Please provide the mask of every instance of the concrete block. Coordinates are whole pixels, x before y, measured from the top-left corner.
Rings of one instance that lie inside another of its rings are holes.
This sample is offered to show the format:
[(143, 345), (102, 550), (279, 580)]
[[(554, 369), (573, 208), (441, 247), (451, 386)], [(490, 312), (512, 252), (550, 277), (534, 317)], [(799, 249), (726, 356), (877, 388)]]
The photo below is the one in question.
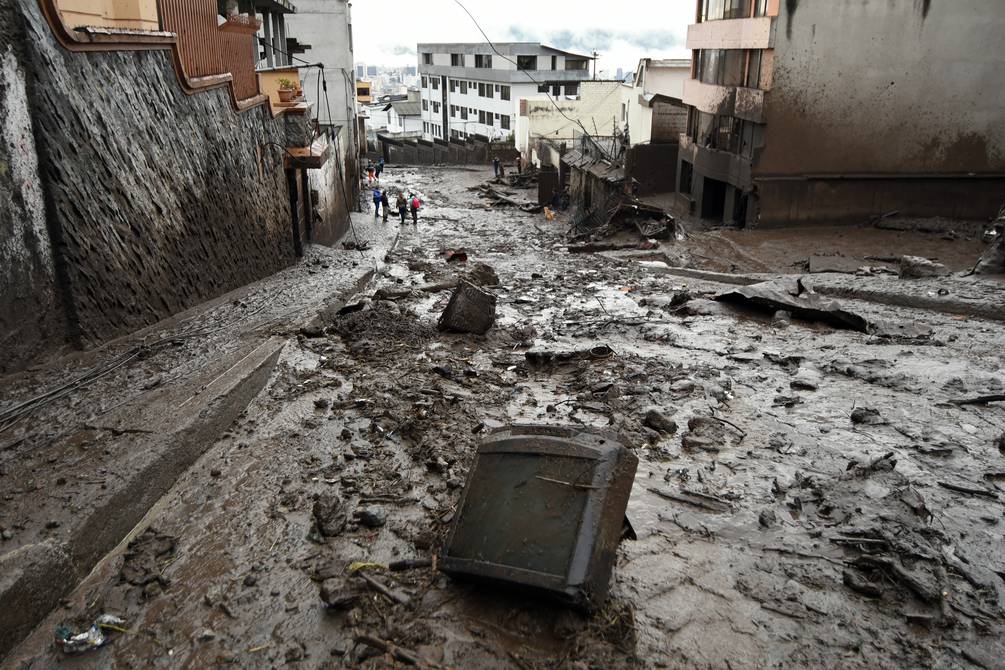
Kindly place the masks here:
[(496, 295), (482, 289), (467, 281), (462, 280), (452, 295), (450, 300), (439, 320), (438, 326), (441, 331), (464, 332), (484, 334), (492, 327), (495, 321)]

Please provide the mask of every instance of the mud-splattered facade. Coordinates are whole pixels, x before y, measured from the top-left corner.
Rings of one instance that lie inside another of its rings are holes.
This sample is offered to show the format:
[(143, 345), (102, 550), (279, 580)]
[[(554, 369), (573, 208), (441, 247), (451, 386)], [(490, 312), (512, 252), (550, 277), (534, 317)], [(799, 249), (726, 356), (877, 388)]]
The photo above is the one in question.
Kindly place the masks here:
[(983, 220), (998, 209), (1005, 184), (1005, 104), (1000, 93), (1005, 56), (999, 46), (1005, 16), (981, 0), (880, 2), (852, 0), (818, 3), (795, 0), (697, 0), (696, 23), (689, 27), (687, 45), (694, 53), (692, 78), (685, 84), (684, 102), (690, 106), (687, 132), (682, 135), (677, 187), (679, 207), (705, 219), (751, 225), (779, 225), (818, 222), (862, 222), (893, 210), (910, 217), (943, 217)]

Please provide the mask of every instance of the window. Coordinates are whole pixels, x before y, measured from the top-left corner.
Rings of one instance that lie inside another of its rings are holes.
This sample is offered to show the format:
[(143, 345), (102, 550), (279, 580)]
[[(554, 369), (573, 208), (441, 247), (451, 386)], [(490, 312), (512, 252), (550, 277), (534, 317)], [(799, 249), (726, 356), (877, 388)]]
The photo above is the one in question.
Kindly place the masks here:
[(538, 87), (538, 92), (541, 93), (548, 93), (549, 91), (549, 85), (547, 84), (540, 84)]
[(492, 67), (492, 55), (485, 55), (479, 54), (475, 56), (475, 67), (484, 69)]
[(750, 14), (750, 0), (725, 0), (724, 4), (723, 19), (747, 18)]
[(551, 93), (552, 97), (559, 97), (561, 94), (561, 85), (557, 84), (553, 84), (551, 88)]
[(750, 50), (749, 52), (746, 82), (746, 86), (750, 88), (760, 88), (760, 76), (763, 50)]
[(423, 122), (423, 132), (425, 133), (429, 133), (429, 123), (427, 122)]
[(463, 94), (467, 94), (468, 84), (466, 80), (462, 80), (460, 83), (460, 93)]
[(491, 84), (486, 84), (485, 89), (485, 97), (492, 99), (494, 97), (493, 88)]
[(449, 83), (449, 88), (451, 93), (457, 92), (456, 91), (456, 81), (450, 78)]
[(478, 86), (478, 93), (479, 97), (485, 97), (485, 84), (483, 83), (479, 83)]
[(421, 88), (425, 89), (428, 88), (428, 78), (424, 75), (421, 79)]
[(753, 15), (756, 17), (761, 17), (766, 16), (767, 10), (768, 0), (754, 0), (755, 3)]
[(628, 104), (622, 103), (621, 108), (622, 106), (622, 116), (621, 114), (622, 121), (627, 121), (628, 116), (627, 109), (627, 105)]
[(585, 59), (571, 59), (567, 57), (565, 61), (565, 69), (575, 71), (584, 71), (588, 70), (588, 61)]
[(439, 78), (435, 77), (434, 77), (430, 79), (431, 83), (431, 87), (434, 91), (439, 89), (439, 85), (440, 83)]
[(511, 126), (510, 125), (511, 121), (509, 115), (503, 115), (501, 118), (501, 128), (505, 130), (509, 130)]
[(463, 121), (468, 119), (468, 108), (466, 107), (461, 107), (460, 110), (460, 117)]
[(517, 70), (537, 70), (537, 56), (523, 56), (517, 55)]
[(433, 102), (432, 105), (432, 109), (433, 113), (437, 114), (440, 112), (441, 104), (438, 102)]
[(731, 49), (729, 50), (700, 50), (698, 57), (698, 78), (702, 83), (726, 86), (742, 86), (744, 81), (743, 71), (744, 67), (744, 50)]
[(511, 90), (510, 86), (504, 85), (500, 87), (501, 100), (511, 100)]
[(484, 125), (488, 125), (486, 114), (487, 113), (483, 110), (479, 110), (478, 115), (478, 119), (480, 124)]
[(565, 96), (577, 96), (579, 93), (579, 86), (577, 82), (572, 84), (565, 84)]
[(457, 117), (457, 113), (458, 109), (456, 105), (451, 105), (450, 108), (450, 116), (453, 118)]
[(433, 63), (432, 53), (422, 53), (422, 64), (427, 65), (432, 65)]
[(552, 54), (551, 59), (551, 70), (557, 70), (557, 56)]
[(423, 98), (422, 103), (422, 110), (424, 111), (428, 111), (429, 107), (429, 101)]
[(500, 85), (496, 84), (494, 87), (494, 91), (498, 93), (499, 91), (500, 93)]
[(458, 67), (464, 67), (464, 54), (451, 54), (451, 66)]

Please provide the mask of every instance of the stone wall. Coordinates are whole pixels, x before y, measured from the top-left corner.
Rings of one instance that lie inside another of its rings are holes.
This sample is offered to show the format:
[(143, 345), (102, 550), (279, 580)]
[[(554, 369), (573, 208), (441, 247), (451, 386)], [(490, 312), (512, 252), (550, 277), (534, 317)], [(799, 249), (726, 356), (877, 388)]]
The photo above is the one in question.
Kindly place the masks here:
[(31, 358), (49, 342), (62, 342), (66, 330), (63, 310), (57, 294), (56, 269), (46, 222), (44, 197), (40, 182), (25, 74), (23, 67), (23, 35), (18, 24), (3, 12), (0, 16), (3, 50), (0, 54), (0, 353), (0, 372), (13, 367), (15, 362)]
[[(34, 0), (6, 0), (0, 19), (7, 25), (24, 25), (19, 49), (4, 53), (4, 105), (12, 105), (5, 73), (23, 70), (45, 204), (47, 241), (35, 216), (39, 212), (37, 191), (11, 190), (10, 179), (2, 182), (7, 200), (22, 200), (21, 210), (4, 202), (3, 256), (19, 259), (17, 266), (4, 267), (3, 314), (8, 314), (8, 302), (37, 303), (45, 314), (55, 314), (50, 276), (56, 276), (55, 294), (62, 296), (63, 338), (53, 337), (51, 318), (27, 327), (54, 346), (60, 338), (84, 347), (137, 329), (274, 272), (293, 262), (289, 199), (283, 167), (284, 122), (272, 119), (263, 105), (237, 114), (225, 87), (188, 96), (180, 88), (167, 50), (72, 53), (58, 45)], [(0, 364), (7, 371), (25, 363), (27, 352), (20, 351)], [(11, 133), (24, 132), (24, 119), (11, 121)], [(8, 324), (0, 321), (4, 337), (12, 336)], [(31, 159), (21, 162), (19, 169), (31, 171)]]

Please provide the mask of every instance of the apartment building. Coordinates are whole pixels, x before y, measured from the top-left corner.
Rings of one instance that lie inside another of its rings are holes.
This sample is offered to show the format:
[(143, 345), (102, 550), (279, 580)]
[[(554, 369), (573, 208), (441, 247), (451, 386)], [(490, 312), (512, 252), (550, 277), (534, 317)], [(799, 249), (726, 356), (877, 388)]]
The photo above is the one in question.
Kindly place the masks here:
[(677, 187), (677, 204), (704, 219), (742, 224), (780, 225), (816, 222), (865, 222), (882, 213), (898, 212), (903, 216), (984, 220), (1000, 206), (1005, 190), (1005, 111), (1000, 75), (1005, 61), (999, 38), (1005, 28), (1005, 15), (985, 0), (946, 2), (869, 2), (842, 0), (819, 3), (796, 0), (697, 0), (695, 23), (688, 28), (687, 46), (693, 53), (692, 76), (684, 85), (683, 100), (689, 107), (687, 132), (681, 135)]
[(576, 98), (580, 95), (580, 82), (590, 79), (590, 57), (557, 49), (536, 43), (495, 43), (495, 49), (487, 43), (443, 43), (439, 44), (418, 44), (423, 132), (427, 138), (446, 140), (476, 134), (498, 140), (513, 134), (521, 98), (533, 97), (546, 92), (557, 99)]
[(662, 59), (642, 58), (639, 63), (634, 79), (630, 85), (626, 84), (622, 89), (621, 114), (623, 126), (627, 130), (631, 146), (652, 143), (678, 142), (679, 129), (675, 131), (681, 117), (686, 115), (686, 110), (682, 110), (680, 101), (683, 94), (684, 82), (691, 78), (691, 61), (687, 59)]

